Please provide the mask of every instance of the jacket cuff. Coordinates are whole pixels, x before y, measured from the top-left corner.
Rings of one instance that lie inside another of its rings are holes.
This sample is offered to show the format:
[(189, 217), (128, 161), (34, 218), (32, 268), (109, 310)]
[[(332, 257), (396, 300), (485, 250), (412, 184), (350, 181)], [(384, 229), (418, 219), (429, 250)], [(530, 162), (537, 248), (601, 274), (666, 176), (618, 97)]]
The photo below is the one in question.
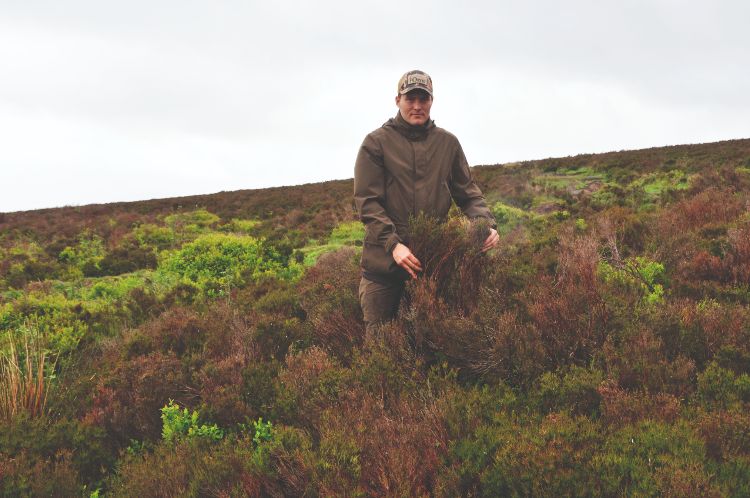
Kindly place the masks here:
[(400, 238), (396, 233), (392, 233), (386, 240), (384, 247), (385, 251), (389, 254), (391, 254), (396, 245), (401, 242)]

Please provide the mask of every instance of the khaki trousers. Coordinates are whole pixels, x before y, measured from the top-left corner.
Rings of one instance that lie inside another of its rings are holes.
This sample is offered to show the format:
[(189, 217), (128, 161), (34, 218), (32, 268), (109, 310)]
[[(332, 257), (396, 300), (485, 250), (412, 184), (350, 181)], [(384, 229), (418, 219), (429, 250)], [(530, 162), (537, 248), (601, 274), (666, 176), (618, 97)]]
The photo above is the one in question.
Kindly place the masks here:
[(404, 282), (382, 283), (372, 281), (362, 276), (359, 288), (359, 297), (367, 329), (371, 331), (373, 327), (391, 320), (396, 316), (405, 285)]

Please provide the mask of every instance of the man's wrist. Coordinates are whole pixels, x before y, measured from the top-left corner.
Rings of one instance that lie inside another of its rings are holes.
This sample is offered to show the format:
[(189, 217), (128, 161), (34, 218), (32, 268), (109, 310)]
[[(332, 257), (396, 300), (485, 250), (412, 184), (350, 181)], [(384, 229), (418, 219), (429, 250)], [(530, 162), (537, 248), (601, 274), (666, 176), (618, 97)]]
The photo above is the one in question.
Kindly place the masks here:
[(387, 253), (392, 254), (396, 247), (401, 241), (397, 234), (393, 233), (387, 238), (385, 243), (384, 248)]

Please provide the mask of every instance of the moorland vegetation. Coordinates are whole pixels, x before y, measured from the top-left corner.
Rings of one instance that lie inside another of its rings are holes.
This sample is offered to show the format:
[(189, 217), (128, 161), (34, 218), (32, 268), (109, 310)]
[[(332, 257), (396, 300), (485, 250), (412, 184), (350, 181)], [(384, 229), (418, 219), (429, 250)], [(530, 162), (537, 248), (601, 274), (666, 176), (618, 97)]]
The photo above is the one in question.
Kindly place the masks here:
[(472, 170), (498, 221), (501, 246), (485, 255), (477, 250), (487, 227), (466, 222), (455, 209), (445, 225), (421, 218), (413, 220), (414, 250), (426, 269), (409, 287), (398, 319), (367, 336), (357, 298), (362, 227), (351, 209), (351, 181), (157, 200), (0, 214), (0, 495), (9, 496), (750, 496), (750, 139), (718, 143), (668, 147), (478, 167)]

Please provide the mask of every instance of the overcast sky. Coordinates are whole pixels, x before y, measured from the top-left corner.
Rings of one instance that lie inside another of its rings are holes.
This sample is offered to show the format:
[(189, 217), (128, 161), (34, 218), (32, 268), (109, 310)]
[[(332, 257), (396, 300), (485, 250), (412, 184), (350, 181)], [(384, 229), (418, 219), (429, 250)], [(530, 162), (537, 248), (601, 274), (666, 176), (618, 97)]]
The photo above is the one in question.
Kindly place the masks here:
[(435, 96), (431, 117), (460, 138), (470, 164), (490, 164), (575, 154), (750, 137), (750, 1), (617, 0), (417, 2), (295, 1), (68, 1), (0, 0), (0, 212), (83, 204), (167, 197), (312, 182), (352, 177), (355, 155), (364, 136), (395, 114), (396, 83), (403, 72), (418, 67), (433, 76)]

